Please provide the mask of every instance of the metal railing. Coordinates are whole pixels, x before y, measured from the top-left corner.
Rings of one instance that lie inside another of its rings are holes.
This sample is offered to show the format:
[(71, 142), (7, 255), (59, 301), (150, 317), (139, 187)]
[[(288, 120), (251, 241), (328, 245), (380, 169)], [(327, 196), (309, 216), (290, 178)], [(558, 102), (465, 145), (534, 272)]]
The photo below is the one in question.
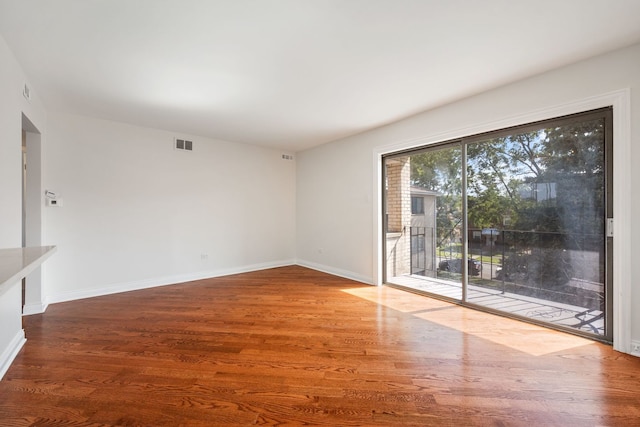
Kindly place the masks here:
[[(469, 278), (474, 285), (510, 293), (588, 308), (594, 310), (601, 310), (604, 306), (605, 259), (604, 248), (604, 234), (547, 232), (543, 231), (499, 230), (497, 237), (483, 236), (478, 240), (468, 239), (468, 256), (481, 263), (481, 273)], [(438, 266), (443, 260), (460, 259), (462, 255), (462, 245), (458, 230), (448, 228), (439, 230), (427, 227), (410, 227), (411, 274), (448, 278), (454, 278), (457, 272), (439, 271)], [(434, 232), (432, 240), (425, 237)]]

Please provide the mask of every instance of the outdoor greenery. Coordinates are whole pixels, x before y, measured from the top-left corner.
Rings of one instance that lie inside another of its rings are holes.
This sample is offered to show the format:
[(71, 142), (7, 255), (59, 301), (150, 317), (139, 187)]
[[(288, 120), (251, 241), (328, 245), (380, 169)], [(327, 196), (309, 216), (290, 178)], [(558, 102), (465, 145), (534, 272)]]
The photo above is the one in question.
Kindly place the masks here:
[[(571, 125), (540, 129), (535, 131), (490, 139), (467, 145), (467, 174), (469, 221), (475, 228), (501, 227), (505, 216), (509, 216), (514, 229), (554, 231), (567, 231), (575, 229), (573, 218), (561, 218), (561, 212), (587, 208), (592, 211), (603, 208), (604, 190), (601, 185), (604, 171), (604, 122), (600, 119)], [(455, 225), (461, 218), (462, 151), (460, 145), (417, 154), (411, 157), (411, 185), (438, 192), (440, 196), (438, 206), (438, 226), (443, 229), (446, 224)], [(601, 227), (602, 220), (592, 214), (588, 224), (589, 228)], [(562, 207), (555, 203), (562, 196)]]
[(411, 156), (411, 185), (438, 192), (437, 207), (437, 244), (440, 254), (450, 253), (449, 247), (461, 243), (462, 205), (462, 150), (466, 147), (467, 201), (469, 229), (489, 229), (508, 230), (497, 243), (508, 245), (503, 266), (504, 272), (523, 282), (543, 282), (554, 285), (566, 282), (573, 273), (571, 262), (563, 252), (568, 249), (589, 250), (601, 250), (604, 233), (605, 189), (603, 184), (605, 170), (604, 117), (554, 126), (526, 129), (517, 133), (507, 134), (465, 144), (461, 142)]

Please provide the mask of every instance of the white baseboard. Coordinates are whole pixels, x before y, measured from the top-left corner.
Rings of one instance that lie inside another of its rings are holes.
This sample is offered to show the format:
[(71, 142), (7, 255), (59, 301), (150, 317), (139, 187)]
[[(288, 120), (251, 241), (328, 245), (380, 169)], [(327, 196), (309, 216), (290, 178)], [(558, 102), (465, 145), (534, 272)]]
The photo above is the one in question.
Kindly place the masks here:
[(298, 265), (326, 273), (345, 278), (360, 282), (365, 284), (372, 285), (373, 281), (371, 277), (369, 277), (357, 274), (350, 271), (335, 268), (330, 266), (319, 264), (312, 262), (298, 259), (296, 263)]
[(0, 356), (0, 380), (2, 379), (8, 370), (18, 353), (24, 345), (26, 341), (24, 330), (21, 329), (14, 337), (6, 348)]
[(45, 312), (48, 305), (48, 304), (44, 303), (41, 303), (37, 304), (25, 304), (23, 307), (23, 316), (39, 314), (41, 314)]
[(295, 264), (295, 260), (283, 260), (281, 261), (262, 263), (245, 266), (226, 269), (196, 272), (182, 275), (168, 276), (149, 279), (138, 281), (115, 284), (101, 288), (79, 290), (50, 295), (47, 298), (47, 304), (65, 302), (119, 293), (170, 285), (192, 281), (225, 276), (286, 266)]

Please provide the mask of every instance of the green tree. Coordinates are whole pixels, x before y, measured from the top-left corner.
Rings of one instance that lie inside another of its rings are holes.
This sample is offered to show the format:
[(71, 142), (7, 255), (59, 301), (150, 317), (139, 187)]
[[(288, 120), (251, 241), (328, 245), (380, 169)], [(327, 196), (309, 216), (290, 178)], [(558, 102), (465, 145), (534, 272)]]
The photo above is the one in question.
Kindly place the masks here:
[(438, 196), (436, 211), (436, 225), (437, 241), (442, 242), (459, 238), (459, 228), (462, 218), (462, 178), (461, 174), (462, 160), (460, 147), (448, 147), (450, 148), (429, 151), (411, 156), (411, 185), (427, 190), (437, 192)]
[[(591, 232), (598, 234), (603, 228), (604, 194), (603, 180), (604, 168), (604, 119), (597, 119), (544, 128), (485, 140), (467, 145), (467, 192), (470, 224), (476, 228), (502, 226), (504, 215), (511, 217), (511, 228), (527, 231), (536, 230), (540, 231), (582, 233)], [(425, 189), (438, 192), (438, 224), (443, 229), (454, 227), (461, 217), (461, 149), (448, 147), (411, 156), (411, 184)]]

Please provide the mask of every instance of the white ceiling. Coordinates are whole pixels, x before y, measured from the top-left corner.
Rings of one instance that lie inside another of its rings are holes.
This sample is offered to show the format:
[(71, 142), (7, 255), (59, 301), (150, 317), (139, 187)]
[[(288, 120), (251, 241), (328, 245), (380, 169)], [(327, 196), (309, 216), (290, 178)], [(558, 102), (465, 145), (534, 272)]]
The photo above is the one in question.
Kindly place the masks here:
[(50, 109), (227, 140), (298, 151), (391, 122), (437, 106), (594, 55), (640, 41), (640, 0), (150, 0), (0, 0), (0, 32), (27, 74), (32, 89)]

